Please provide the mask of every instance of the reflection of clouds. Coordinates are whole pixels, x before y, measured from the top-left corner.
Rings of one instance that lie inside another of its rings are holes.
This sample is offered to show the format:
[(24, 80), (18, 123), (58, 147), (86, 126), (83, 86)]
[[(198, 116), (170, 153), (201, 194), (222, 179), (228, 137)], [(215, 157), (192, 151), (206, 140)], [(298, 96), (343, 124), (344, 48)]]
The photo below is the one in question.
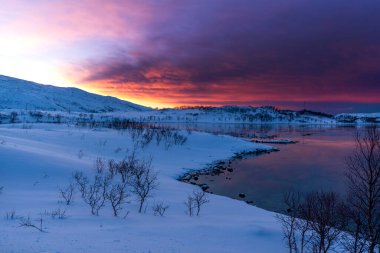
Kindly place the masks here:
[[(282, 193), (292, 188), (298, 190), (306, 192), (313, 190), (335, 190), (339, 192), (344, 192), (344, 178), (343, 174), (345, 167), (345, 156), (349, 154), (354, 145), (353, 134), (356, 129), (323, 129), (317, 128), (308, 128), (315, 134), (305, 137), (305, 144), (280, 145), (280, 152), (274, 152), (249, 159), (237, 160), (232, 162), (232, 167), (236, 168), (232, 174), (232, 180), (225, 180), (225, 174), (218, 177), (214, 177), (215, 181), (211, 185), (212, 190), (217, 193), (235, 197), (236, 193), (242, 192), (247, 194), (247, 200), (254, 200), (261, 203), (262, 207), (276, 206), (275, 201), (281, 202)], [(296, 129), (298, 133), (300, 129), (299, 125)]]

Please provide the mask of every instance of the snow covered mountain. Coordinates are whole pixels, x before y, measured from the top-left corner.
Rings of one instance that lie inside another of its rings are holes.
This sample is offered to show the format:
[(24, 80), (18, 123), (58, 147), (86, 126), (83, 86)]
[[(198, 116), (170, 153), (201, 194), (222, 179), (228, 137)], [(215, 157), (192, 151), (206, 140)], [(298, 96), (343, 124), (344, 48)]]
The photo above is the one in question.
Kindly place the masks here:
[(124, 112), (133, 111), (145, 111), (150, 110), (149, 108), (135, 104), (112, 97), (99, 95), (86, 92), (76, 88), (64, 88), (47, 85), (43, 85), (32, 82), (0, 75), (0, 109), (12, 109), (31, 110), (54, 111), (77, 112), (105, 112), (120, 111)]

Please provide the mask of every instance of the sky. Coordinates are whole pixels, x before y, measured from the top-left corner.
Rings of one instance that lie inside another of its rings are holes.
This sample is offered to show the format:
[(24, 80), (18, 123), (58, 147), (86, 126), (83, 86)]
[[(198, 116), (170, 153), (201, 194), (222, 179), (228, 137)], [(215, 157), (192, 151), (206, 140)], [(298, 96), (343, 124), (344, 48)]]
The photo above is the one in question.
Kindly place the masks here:
[(317, 110), (333, 113), (344, 112), (380, 112), (380, 1), (364, 0), (152, 0), (0, 0), (0, 74), (57, 86), (73, 86), (104, 95), (110, 95), (151, 107), (172, 107), (186, 105), (254, 105), (272, 105), (280, 108)]

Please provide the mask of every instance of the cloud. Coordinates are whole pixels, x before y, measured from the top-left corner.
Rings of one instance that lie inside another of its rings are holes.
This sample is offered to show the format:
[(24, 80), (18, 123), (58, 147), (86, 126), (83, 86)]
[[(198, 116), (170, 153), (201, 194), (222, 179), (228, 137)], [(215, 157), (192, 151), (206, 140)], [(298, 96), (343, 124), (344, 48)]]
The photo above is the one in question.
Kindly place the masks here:
[(380, 2), (369, 0), (358, 1), (350, 0), (291, 1), (285, 0), (272, 1), (262, 0), (184, 0), (180, 1), (170, 0), (108, 0), (59, 1), (37, 0), (30, 5), (21, 0), (5, 1), (2, 7), (18, 10), (5, 12), (17, 19), (4, 18), (8, 25), (0, 27), (0, 31), (22, 30), (55, 45), (49, 54), (71, 60), (65, 72), (80, 85), (105, 93), (143, 101), (151, 101), (163, 104), (223, 104), (227, 103), (250, 104), (273, 102), (290, 104), (303, 101), (375, 104), (379, 102), (380, 83), (380, 32), (378, 28), (380, 17), (377, 12)]
[[(183, 1), (181, 6), (173, 6), (167, 3), (155, 7), (154, 12), (159, 14), (164, 8), (166, 17), (155, 22), (154, 17), (145, 26), (144, 39), (126, 49), (110, 50), (109, 57), (87, 61), (83, 66), (88, 72), (82, 81), (90, 82), (119, 84), (122, 91), (124, 84), (134, 84), (135, 89), (139, 85), (144, 92), (160, 84), (160, 90), (155, 90), (158, 98), (169, 97), (185, 97), (188, 104), (193, 97), (203, 103), (219, 99), (221, 103), (240, 100), (249, 103), (260, 100), (317, 100), (342, 100), (368, 102), (379, 101), (375, 91), (380, 91), (379, 79), (380, 53), (380, 33), (377, 28), (380, 21), (380, 17), (375, 10), (380, 7), (380, 3), (367, 0), (359, 2), (353, 1), (280, 1), (276, 4), (265, 1)], [(227, 100), (228, 95), (233, 95), (235, 99)]]

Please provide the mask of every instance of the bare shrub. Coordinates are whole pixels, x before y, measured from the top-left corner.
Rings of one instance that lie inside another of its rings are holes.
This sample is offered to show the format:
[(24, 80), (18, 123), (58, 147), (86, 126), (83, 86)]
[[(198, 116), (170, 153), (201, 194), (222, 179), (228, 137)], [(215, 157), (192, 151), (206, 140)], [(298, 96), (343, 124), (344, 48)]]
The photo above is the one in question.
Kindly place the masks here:
[(368, 241), (366, 228), (365, 227), (365, 215), (360, 214), (360, 210), (357, 205), (353, 204), (356, 202), (351, 199), (351, 196), (349, 196), (347, 201), (347, 207), (346, 212), (348, 223), (348, 227), (346, 232), (342, 236), (341, 241), (342, 245), (347, 252), (352, 253), (361, 253), (368, 252), (369, 241)]
[(285, 193), (283, 198), (283, 202), (285, 206), (285, 210), (286, 215), (278, 214), (276, 216), (277, 220), (281, 223), (284, 237), (284, 241), (285, 240), (290, 253), (298, 252), (297, 237), (297, 220), (300, 215), (301, 201), (301, 194), (290, 191)]
[(108, 162), (108, 171), (111, 177), (113, 178), (118, 172), (118, 164), (112, 159), (111, 158)]
[(198, 190), (200, 191), (196, 191), (193, 193), (195, 205), (196, 211), (196, 215), (199, 216), (201, 208), (204, 204), (209, 203), (209, 199), (207, 197), (206, 192), (202, 191)]
[(192, 195), (188, 195), (188, 196), (185, 202), (184, 203), (186, 207), (185, 213), (189, 215), (189, 216), (193, 216), (195, 207), (194, 200), (193, 196)]
[(73, 184), (69, 184), (68, 187), (64, 188), (65, 189), (60, 188), (59, 191), (62, 198), (63, 198), (66, 205), (70, 205), (71, 204), (73, 200), (74, 192), (75, 188)]
[(29, 216), (26, 218), (21, 218), (20, 221), (20, 227), (29, 227), (34, 228), (41, 232), (46, 232), (43, 227), (43, 219), (41, 214), (41, 216), (39, 220), (38, 218), (37, 223), (33, 223)]
[(106, 193), (106, 198), (110, 203), (113, 210), (113, 212), (114, 216), (118, 216), (120, 211), (122, 210), (122, 204), (127, 203), (126, 199), (129, 195), (127, 193), (126, 187), (127, 187), (126, 183), (116, 183), (118, 184), (113, 184)]
[(276, 215), (282, 226), (284, 238), (290, 253), (302, 253), (306, 252), (321, 253), (326, 253), (332, 251), (338, 243), (347, 228), (346, 209), (344, 202), (339, 199), (338, 195), (332, 192), (312, 192), (303, 197), (300, 193), (294, 192), (289, 192), (284, 195), (285, 215)]
[(65, 209), (58, 208), (56, 209), (55, 209), (51, 211), (46, 211), (45, 209), (44, 215), (49, 216), (53, 219), (57, 219), (55, 218), (61, 219), (65, 219), (67, 218), (66, 211)]
[(310, 241), (311, 243), (312, 251), (318, 253), (326, 253), (334, 247), (343, 231), (346, 227), (345, 210), (346, 208), (343, 202), (339, 200), (337, 194), (330, 192), (313, 192), (306, 195), (304, 202), (305, 207), (308, 211), (303, 218), (310, 221), (310, 229), (312, 236)]
[(196, 190), (190, 195), (188, 195), (188, 197), (186, 201), (184, 203), (186, 207), (186, 212), (189, 216), (193, 216), (195, 213), (198, 217), (199, 216), (201, 209), (204, 204), (209, 203), (209, 199), (208, 199), (206, 194), (204, 191)]
[(105, 171), (106, 165), (103, 159), (98, 157), (96, 160), (95, 165), (95, 167), (96, 173), (101, 174)]
[(159, 216), (158, 215), (162, 217), (162, 215), (163, 217), (166, 211), (169, 207), (169, 205), (166, 205), (162, 202), (158, 202), (160, 203), (155, 203), (152, 207), (153, 212), (155, 216)]
[(87, 185), (89, 184), (89, 180), (88, 179), (83, 173), (84, 172), (78, 172), (78, 171), (74, 173), (73, 177), (78, 187), (80, 192), (81, 192), (81, 196), (83, 199), (86, 193)]
[(131, 183), (129, 182), (133, 176), (136, 172), (136, 168), (139, 166), (139, 162), (136, 157), (135, 155), (135, 151), (133, 151), (131, 155), (129, 155), (127, 159), (124, 159), (120, 161), (117, 165), (117, 172), (120, 174), (122, 182), (125, 183)]
[(99, 210), (104, 207), (106, 199), (106, 195), (110, 182), (111, 178), (107, 175), (99, 174), (100, 173), (95, 174), (94, 178), (92, 182), (81, 172), (77, 172), (74, 174), (74, 178), (77, 184), (83, 200), (87, 204), (91, 207), (91, 213), (94, 215), (99, 215)]
[(85, 189), (85, 193), (83, 198), (84, 202), (88, 204), (91, 208), (91, 213), (94, 215), (99, 215), (99, 213), (100, 209), (104, 207), (106, 201), (106, 197), (107, 191), (109, 184), (110, 181), (108, 177), (100, 174), (96, 174), (92, 183), (89, 183)]
[(135, 166), (133, 170), (132, 180), (130, 184), (132, 188), (132, 192), (136, 195), (139, 202), (139, 213), (141, 213), (144, 204), (146, 200), (152, 196), (152, 191), (158, 187), (157, 173), (153, 170), (152, 165), (152, 158), (147, 160), (138, 162)]

